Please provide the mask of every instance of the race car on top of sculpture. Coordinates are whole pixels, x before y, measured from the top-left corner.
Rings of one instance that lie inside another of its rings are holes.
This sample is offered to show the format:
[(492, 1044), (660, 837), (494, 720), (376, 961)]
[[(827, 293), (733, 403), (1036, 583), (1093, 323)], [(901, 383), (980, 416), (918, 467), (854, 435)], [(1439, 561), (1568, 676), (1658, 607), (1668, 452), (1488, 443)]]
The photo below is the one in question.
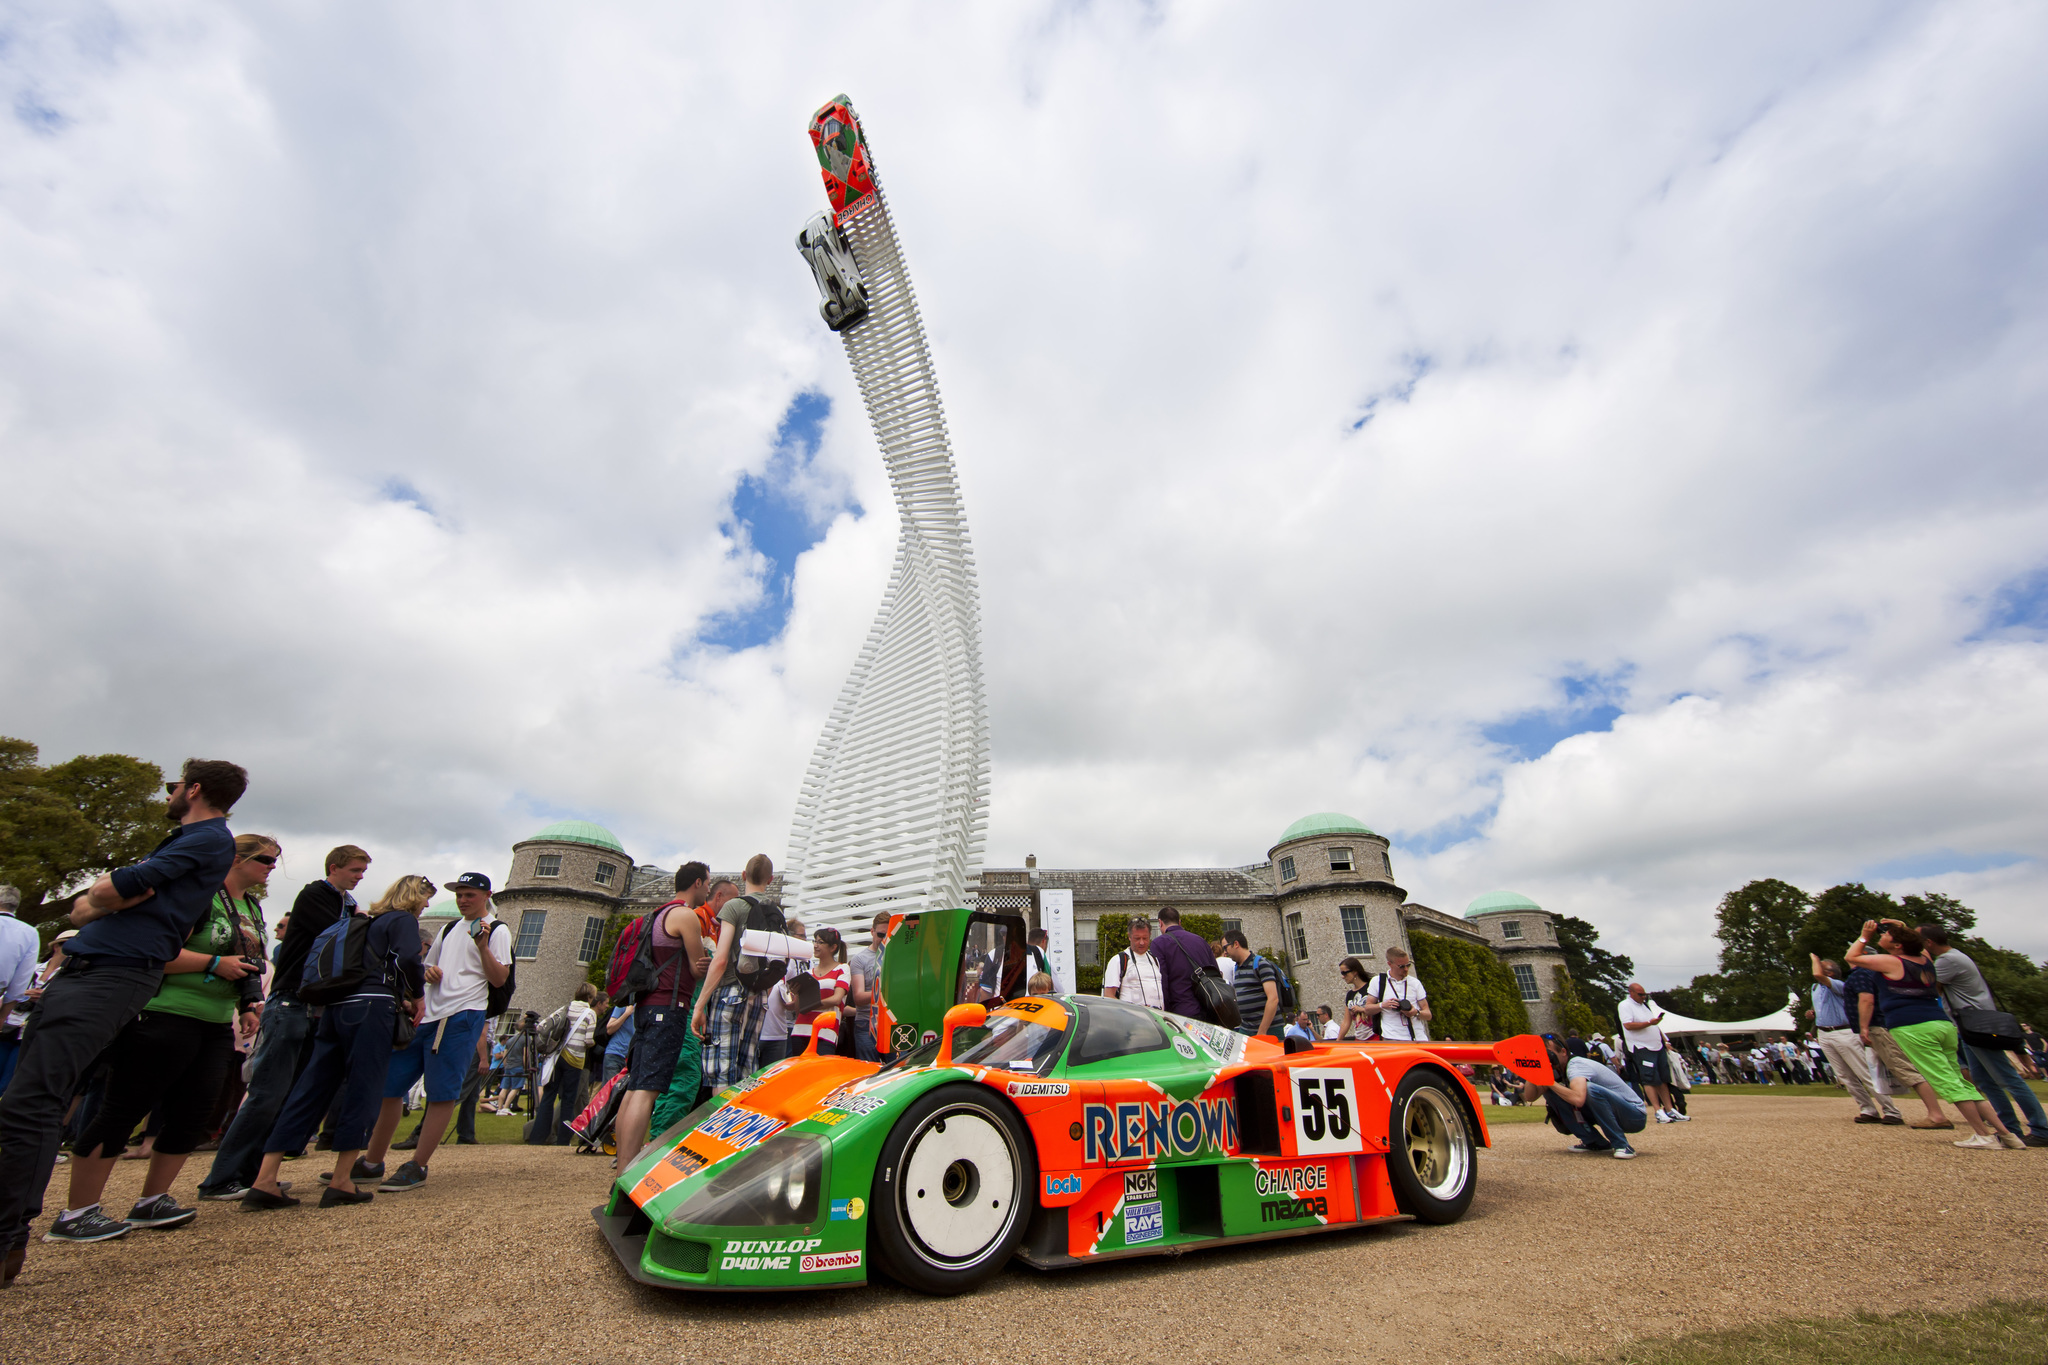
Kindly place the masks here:
[(875, 1270), (926, 1294), (970, 1291), (1016, 1257), (1039, 1268), (1348, 1229), (1403, 1218), (1446, 1224), (1462, 1216), (1475, 1193), (1475, 1148), (1490, 1141), (1478, 1097), (1455, 1064), (1500, 1064), (1541, 1085), (1552, 1078), (1541, 1040), (1525, 1035), (1497, 1043), (1327, 1043), (1286, 1051), (1279, 1043), (1106, 997), (1023, 995), (1025, 923), (1016, 914), (954, 908), (898, 918), (884, 953), (876, 1037), (895, 1046), (885, 1066), (812, 1051), (777, 1062), (711, 1099), (653, 1142), (621, 1175), (594, 1216), (629, 1273), (652, 1286), (722, 1290), (864, 1285)]

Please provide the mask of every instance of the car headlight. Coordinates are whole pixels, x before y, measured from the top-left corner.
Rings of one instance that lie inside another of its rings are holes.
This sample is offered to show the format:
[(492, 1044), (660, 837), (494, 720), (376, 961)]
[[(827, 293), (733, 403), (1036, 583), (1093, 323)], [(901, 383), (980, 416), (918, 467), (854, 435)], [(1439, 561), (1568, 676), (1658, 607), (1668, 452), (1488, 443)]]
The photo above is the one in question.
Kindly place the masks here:
[(823, 1175), (824, 1142), (812, 1135), (783, 1133), (764, 1142), (722, 1169), (663, 1221), (667, 1230), (683, 1225), (739, 1226), (800, 1225), (816, 1222)]

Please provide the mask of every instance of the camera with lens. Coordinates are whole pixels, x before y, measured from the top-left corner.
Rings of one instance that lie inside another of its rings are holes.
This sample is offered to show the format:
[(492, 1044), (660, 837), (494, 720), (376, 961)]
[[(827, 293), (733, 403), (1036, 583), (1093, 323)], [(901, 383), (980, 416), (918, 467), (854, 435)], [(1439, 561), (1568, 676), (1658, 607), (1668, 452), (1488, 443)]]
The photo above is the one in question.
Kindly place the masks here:
[(249, 1006), (259, 1003), (263, 1000), (261, 973), (263, 964), (261, 959), (251, 956), (243, 956), (239, 959), (249, 968), (248, 973), (236, 981), (238, 1009), (246, 1011)]
[(1393, 1003), (1394, 1008), (1399, 1012), (1405, 1014), (1411, 1013), (1415, 1007), (1413, 1003), (1406, 999), (1396, 999)]

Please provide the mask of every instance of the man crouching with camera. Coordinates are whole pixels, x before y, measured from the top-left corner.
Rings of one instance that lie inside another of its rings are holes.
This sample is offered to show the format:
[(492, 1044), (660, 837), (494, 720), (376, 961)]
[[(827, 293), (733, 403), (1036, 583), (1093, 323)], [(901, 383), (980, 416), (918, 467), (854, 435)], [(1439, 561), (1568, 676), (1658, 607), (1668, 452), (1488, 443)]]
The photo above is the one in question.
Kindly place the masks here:
[(1554, 1074), (1563, 1080), (1550, 1086), (1523, 1085), (1522, 1099), (1532, 1103), (1540, 1096), (1547, 1107), (1550, 1123), (1560, 1132), (1579, 1139), (1569, 1150), (1576, 1155), (1610, 1151), (1615, 1159), (1631, 1159), (1637, 1155), (1626, 1135), (1644, 1131), (1648, 1111), (1635, 1093), (1612, 1069), (1590, 1056), (1585, 1044), (1576, 1037), (1561, 1045), (1554, 1035), (1544, 1036)]

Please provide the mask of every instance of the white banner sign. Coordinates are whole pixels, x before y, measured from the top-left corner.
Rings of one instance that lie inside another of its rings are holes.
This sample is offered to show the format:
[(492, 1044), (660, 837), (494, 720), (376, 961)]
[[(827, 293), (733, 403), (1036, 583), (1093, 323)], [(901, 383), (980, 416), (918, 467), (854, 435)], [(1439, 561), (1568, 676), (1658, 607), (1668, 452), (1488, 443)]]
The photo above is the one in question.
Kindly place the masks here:
[(1040, 926), (1048, 934), (1047, 955), (1057, 992), (1070, 994), (1076, 990), (1073, 908), (1073, 892), (1069, 889), (1046, 889), (1039, 892)]

